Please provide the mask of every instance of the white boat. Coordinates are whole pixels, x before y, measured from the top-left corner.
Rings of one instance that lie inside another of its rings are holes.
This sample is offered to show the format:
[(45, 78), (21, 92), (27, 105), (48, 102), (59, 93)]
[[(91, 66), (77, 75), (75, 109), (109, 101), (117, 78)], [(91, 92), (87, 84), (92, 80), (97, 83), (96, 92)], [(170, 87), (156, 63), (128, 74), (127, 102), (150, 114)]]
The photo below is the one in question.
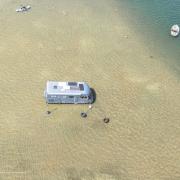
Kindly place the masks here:
[(31, 6), (29, 5), (25, 6), (21, 6), (21, 7), (16, 9), (16, 12), (24, 12), (29, 10), (30, 8), (31, 10)]
[(180, 29), (178, 25), (176, 24), (172, 26), (171, 29), (171, 36), (174, 36), (175, 37), (179, 35)]

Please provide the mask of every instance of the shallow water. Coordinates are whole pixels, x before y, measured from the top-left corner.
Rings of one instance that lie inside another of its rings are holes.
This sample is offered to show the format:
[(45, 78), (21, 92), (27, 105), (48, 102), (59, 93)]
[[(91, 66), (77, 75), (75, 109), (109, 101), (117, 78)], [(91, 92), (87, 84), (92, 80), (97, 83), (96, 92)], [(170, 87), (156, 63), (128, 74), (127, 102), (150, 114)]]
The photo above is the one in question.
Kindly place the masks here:
[[(149, 47), (145, 47), (141, 37), (136, 35), (124, 20), (126, 15), (115, 1), (95, 0), (90, 1), (72, 0), (67, 1), (47, 0), (39, 2), (32, 0), (28, 2), (33, 8), (27, 13), (16, 13), (15, 9), (19, 5), (19, 1), (2, 1), (0, 15), (1, 24), (0, 35), (0, 79), (1, 83), (0, 94), (0, 172), (0, 179), (58, 179), (172, 179), (180, 179), (180, 150), (179, 131), (180, 123), (179, 119), (180, 113), (180, 90), (179, 79), (166, 64), (163, 57)], [(46, 105), (42, 95), (47, 80), (72, 81), (85, 81), (96, 90), (97, 98), (93, 108), (88, 114), (87, 119), (81, 119), (80, 112), (88, 109), (87, 105)], [(102, 123), (105, 116), (110, 118), (110, 124)], [(46, 110), (54, 110), (50, 116), (46, 114)]]

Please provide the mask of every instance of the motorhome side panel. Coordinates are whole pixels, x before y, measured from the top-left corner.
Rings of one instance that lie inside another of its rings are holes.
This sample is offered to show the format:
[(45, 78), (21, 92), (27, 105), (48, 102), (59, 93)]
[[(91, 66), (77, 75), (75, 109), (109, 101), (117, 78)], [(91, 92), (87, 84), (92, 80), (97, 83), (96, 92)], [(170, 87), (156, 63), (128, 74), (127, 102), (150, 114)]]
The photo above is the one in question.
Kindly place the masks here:
[(93, 96), (91, 90), (87, 84), (83, 82), (62, 82), (52, 81), (48, 81), (46, 87), (44, 94), (44, 96), (46, 100), (47, 103), (53, 103), (51, 104), (58, 103), (63, 103), (67, 104), (71, 103), (76, 104), (81, 104), (92, 103), (93, 101)]
[(88, 100), (87, 96), (71, 95), (47, 95), (46, 99), (47, 103), (58, 103), (73, 104), (78, 104), (91, 103), (89, 99)]

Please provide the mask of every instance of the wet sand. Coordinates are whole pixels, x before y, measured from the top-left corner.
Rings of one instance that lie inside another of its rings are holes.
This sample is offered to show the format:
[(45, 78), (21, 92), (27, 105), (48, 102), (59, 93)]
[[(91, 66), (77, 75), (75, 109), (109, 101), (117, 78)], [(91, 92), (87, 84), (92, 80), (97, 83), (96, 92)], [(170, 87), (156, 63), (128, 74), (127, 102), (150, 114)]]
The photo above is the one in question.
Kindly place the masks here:
[[(116, 1), (84, 1), (80, 0), (74, 1), (49, 1), (37, 2), (32, 0), (28, 3), (33, 7), (28, 13), (16, 13), (15, 9), (19, 5), (19, 1), (2, 1), (6, 6), (1, 6), (0, 17), (1, 24), (0, 35), (0, 80), (1, 84), (0, 95), (0, 179), (48, 179), (98, 180), (113, 179), (130, 180), (139, 179), (176, 180), (180, 178), (180, 142), (179, 138), (180, 118), (180, 89), (179, 78), (163, 61), (163, 57), (147, 48), (138, 34), (134, 34), (132, 27), (126, 22), (121, 9), (117, 9)], [(93, 108), (86, 119), (80, 118), (80, 112), (88, 109), (87, 105), (46, 105), (42, 95), (47, 80), (70, 81), (85, 81), (96, 90), (97, 98)], [(110, 118), (110, 123), (106, 124), (101, 120), (106, 116)], [(47, 115), (45, 111), (56, 109), (51, 115)]]

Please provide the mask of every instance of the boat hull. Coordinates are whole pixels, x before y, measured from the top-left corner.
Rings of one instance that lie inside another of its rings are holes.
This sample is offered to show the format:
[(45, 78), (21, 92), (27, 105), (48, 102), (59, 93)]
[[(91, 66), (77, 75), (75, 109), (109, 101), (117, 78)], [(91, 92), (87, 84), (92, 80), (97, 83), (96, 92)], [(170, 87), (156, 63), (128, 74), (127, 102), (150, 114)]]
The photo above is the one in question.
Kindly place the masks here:
[(16, 8), (16, 12), (23, 12), (27, 11), (31, 9), (31, 6), (29, 5), (25, 6), (23, 6), (17, 9)]
[(171, 36), (176, 37), (179, 35), (180, 31), (180, 29), (178, 25), (173, 25), (171, 28)]

